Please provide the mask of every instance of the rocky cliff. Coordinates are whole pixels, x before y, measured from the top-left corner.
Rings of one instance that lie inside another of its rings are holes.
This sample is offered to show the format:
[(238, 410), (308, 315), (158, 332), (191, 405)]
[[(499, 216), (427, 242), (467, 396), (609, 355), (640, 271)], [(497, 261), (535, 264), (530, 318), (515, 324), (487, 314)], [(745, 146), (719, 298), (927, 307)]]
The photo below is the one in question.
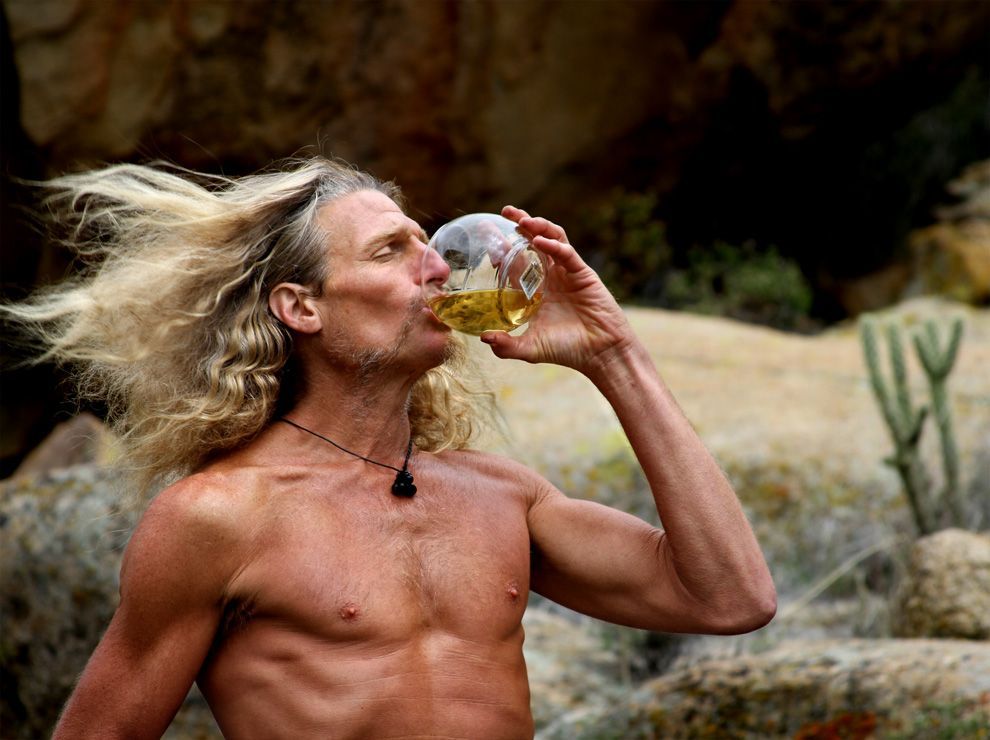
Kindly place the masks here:
[[(888, 264), (913, 226), (928, 226), (931, 207), (945, 199), (942, 187), (968, 164), (990, 155), (990, 64), (984, 51), (990, 32), (990, 4), (981, 1), (845, 3), (811, 0), (798, 3), (551, 0), (539, 3), (439, 0), (288, 2), (205, 0), (149, 3), (122, 0), (2, 0), (3, 125), (0, 170), (22, 177), (37, 178), (106, 161), (167, 159), (195, 169), (241, 174), (314, 144), (403, 185), (415, 216), (430, 229), (459, 211), (493, 210), (510, 201), (565, 223), (585, 253), (607, 261), (619, 238), (593, 238), (593, 214), (625, 193), (649, 193), (652, 219), (667, 224), (666, 237), (681, 252), (696, 243), (757, 241), (797, 260), (815, 289), (815, 311), (826, 318), (882, 305), (902, 287), (904, 276), (849, 283)], [(67, 258), (25, 226), (17, 207), (30, 197), (5, 178), (0, 216), (4, 293), (19, 295), (31, 285), (62, 276)], [(43, 370), (3, 378), (11, 405), (1, 418), (0, 463), (5, 473), (50, 429), (59, 378)]]
[(189, 167), (238, 173), (314, 144), (404, 185), (416, 214), (429, 225), (454, 213), (517, 202), (579, 227), (578, 215), (613, 187), (655, 189), (675, 232), (688, 239), (765, 237), (828, 267), (861, 270), (890, 254), (897, 236), (940, 187), (987, 146), (985, 42), (990, 28), (990, 5), (964, 0), (942, 3), (725, 2), (721, 3), (559, 1), (526, 3), (401, 0), (318, 2), (215, 1), (135, 3), (124, 0), (3, 0), (20, 88), (20, 123), (46, 174), (103, 160), (169, 158)]

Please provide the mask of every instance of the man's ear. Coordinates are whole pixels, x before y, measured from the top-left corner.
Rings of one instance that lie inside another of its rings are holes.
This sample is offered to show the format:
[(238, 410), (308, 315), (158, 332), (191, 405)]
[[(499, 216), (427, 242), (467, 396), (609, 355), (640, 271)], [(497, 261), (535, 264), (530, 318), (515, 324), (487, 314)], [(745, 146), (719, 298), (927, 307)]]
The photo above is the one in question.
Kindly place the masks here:
[(269, 307), (273, 314), (285, 325), (292, 330), (304, 334), (314, 334), (322, 329), (322, 318), (315, 305), (311, 291), (299, 284), (286, 282), (276, 285), (269, 295)]

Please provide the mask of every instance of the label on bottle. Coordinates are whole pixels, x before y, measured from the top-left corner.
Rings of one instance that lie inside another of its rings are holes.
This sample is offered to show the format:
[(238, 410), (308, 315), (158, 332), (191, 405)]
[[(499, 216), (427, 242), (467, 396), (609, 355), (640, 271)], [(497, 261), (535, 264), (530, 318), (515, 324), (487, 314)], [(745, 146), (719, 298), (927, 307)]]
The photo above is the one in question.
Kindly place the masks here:
[(524, 271), (519, 279), (520, 287), (528, 300), (532, 300), (533, 296), (536, 292), (543, 278), (543, 272), (539, 262), (531, 262)]

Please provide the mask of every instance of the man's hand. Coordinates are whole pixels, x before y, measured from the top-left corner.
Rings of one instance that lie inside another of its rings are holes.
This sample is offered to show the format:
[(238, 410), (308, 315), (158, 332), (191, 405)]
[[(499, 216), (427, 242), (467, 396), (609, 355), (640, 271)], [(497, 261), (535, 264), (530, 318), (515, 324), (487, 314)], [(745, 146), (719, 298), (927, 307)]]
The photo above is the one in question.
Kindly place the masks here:
[(501, 213), (534, 236), (533, 246), (549, 257), (551, 261), (543, 303), (524, 334), (515, 337), (504, 332), (490, 331), (482, 334), (481, 339), (490, 345), (495, 355), (501, 358), (518, 359), (533, 363), (551, 363), (567, 366), (589, 375), (606, 366), (613, 354), (620, 353), (635, 340), (627, 319), (613, 297), (597, 275), (584, 261), (569, 242), (563, 228), (543, 218), (530, 217), (525, 211), (508, 205)]

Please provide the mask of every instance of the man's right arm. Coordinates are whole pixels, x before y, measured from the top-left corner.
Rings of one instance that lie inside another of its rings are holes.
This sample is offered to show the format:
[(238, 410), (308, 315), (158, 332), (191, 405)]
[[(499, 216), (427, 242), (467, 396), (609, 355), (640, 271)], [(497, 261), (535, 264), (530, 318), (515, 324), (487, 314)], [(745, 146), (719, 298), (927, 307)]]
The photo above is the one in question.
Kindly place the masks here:
[(204, 490), (194, 479), (187, 479), (160, 494), (146, 511), (125, 552), (121, 574), (121, 602), (107, 630), (91, 658), (65, 708), (53, 736), (54, 740), (82, 737), (119, 738), (161, 737), (181, 705), (209, 650), (218, 625), (229, 578), (233, 572), (234, 534), (229, 511), (224, 511), (218, 497)]

